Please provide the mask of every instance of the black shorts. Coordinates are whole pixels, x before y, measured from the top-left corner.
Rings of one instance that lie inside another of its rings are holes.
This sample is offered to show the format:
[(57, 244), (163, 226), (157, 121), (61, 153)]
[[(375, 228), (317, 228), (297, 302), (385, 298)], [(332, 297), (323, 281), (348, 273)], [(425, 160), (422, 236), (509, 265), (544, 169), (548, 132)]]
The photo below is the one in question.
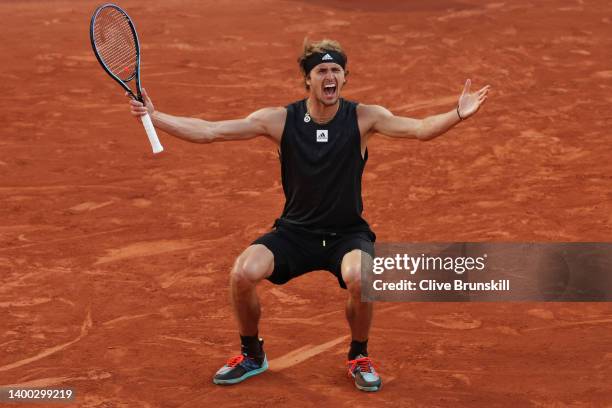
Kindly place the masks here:
[(376, 237), (372, 231), (363, 231), (347, 233), (315, 233), (278, 225), (271, 232), (267, 233), (255, 240), (252, 244), (261, 244), (267, 247), (274, 255), (274, 271), (267, 279), (274, 284), (281, 285), (286, 283), (290, 280), (309, 272), (319, 270), (326, 270), (335, 275), (341, 288), (347, 289), (341, 274), (341, 263), (344, 256), (352, 250), (359, 249), (374, 257), (374, 244)]

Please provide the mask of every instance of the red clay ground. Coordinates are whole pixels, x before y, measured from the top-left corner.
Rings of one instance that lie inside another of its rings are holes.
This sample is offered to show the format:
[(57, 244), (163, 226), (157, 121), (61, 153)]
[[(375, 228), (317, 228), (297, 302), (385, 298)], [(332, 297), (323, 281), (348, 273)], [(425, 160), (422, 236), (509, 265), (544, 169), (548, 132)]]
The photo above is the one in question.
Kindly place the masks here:
[[(161, 136), (167, 152), (153, 158), (141, 125), (130, 118), (120, 88), (106, 77), (90, 52), (88, 22), (97, 1), (22, 1), (0, 3), (2, 72), (0, 162), (0, 385), (75, 387), (78, 407), (178, 407), (225, 406), (610, 406), (612, 399), (612, 307), (608, 304), (432, 304), (379, 304), (370, 346), (386, 384), (378, 395), (359, 394), (345, 377), (343, 367), (348, 340), (342, 309), (345, 296), (328, 273), (315, 273), (278, 288), (265, 282), (260, 290), (264, 306), (262, 328), (271, 365), (270, 372), (237, 387), (221, 388), (211, 384), (211, 375), (239, 346), (227, 294), (227, 275), (234, 258), (252, 240), (268, 228), (283, 206), (275, 146), (264, 140), (199, 146)], [(612, 90), (612, 5), (604, 1), (430, 1), (426, 2), (362, 1), (168, 1), (122, 3), (136, 20), (143, 44), (143, 80), (159, 110), (214, 119), (240, 117), (262, 106), (282, 105), (304, 96), (295, 62), (304, 36), (338, 38), (349, 53), (350, 80), (345, 96), (365, 102), (383, 104), (397, 113), (418, 117), (451, 109), (467, 77), (478, 87), (488, 83), (494, 88), (482, 112), (443, 137), (427, 143), (374, 138), (364, 186), (366, 215), (382, 241), (609, 241), (612, 230), (610, 137)]]

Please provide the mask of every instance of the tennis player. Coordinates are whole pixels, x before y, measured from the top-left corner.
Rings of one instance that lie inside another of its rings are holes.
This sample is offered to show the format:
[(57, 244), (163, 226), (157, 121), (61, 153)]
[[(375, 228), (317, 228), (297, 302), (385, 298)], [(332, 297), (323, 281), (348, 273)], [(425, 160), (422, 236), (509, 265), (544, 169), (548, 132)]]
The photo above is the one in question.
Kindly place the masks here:
[(361, 176), (368, 158), (367, 144), (376, 133), (402, 139), (413, 138), (424, 141), (435, 138), (476, 113), (487, 97), (489, 85), (472, 94), (468, 79), (455, 107), (447, 112), (421, 119), (396, 116), (382, 106), (360, 104), (341, 98), (341, 92), (347, 81), (347, 56), (337, 41), (323, 40), (319, 42), (305, 42), (303, 53), (298, 59), (308, 97), (284, 107), (269, 107), (254, 112), (243, 119), (212, 122), (199, 119), (173, 116), (156, 110), (145, 89), (143, 93), (145, 104), (131, 100), (131, 113), (138, 118), (148, 112), (156, 128), (189, 142), (206, 143), (233, 140), (245, 140), (264, 135), (276, 144), (280, 154), (282, 183), (286, 201), (282, 214), (275, 222), (272, 230), (252, 242), (237, 258), (230, 273), (231, 299), (237, 320), (241, 343), (241, 353), (218, 370), (213, 379), (214, 384), (236, 384), (269, 368), (258, 329), (261, 308), (255, 287), (265, 278), (278, 286), (313, 270), (327, 270), (337, 278), (340, 287), (347, 289), (346, 317), (350, 327), (352, 340), (349, 346), (347, 368), (357, 388), (364, 391), (378, 391), (383, 384), (374, 367), (367, 348), (373, 313), (373, 304), (361, 301), (360, 283), (362, 259), (371, 263), (375, 235), (362, 215)]

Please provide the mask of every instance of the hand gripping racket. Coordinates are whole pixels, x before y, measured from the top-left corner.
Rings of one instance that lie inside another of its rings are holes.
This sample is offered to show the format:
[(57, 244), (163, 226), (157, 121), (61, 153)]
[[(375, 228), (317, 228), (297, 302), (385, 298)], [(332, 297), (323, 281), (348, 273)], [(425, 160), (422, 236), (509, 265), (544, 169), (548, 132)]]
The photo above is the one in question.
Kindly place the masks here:
[[(116, 5), (112, 4), (104, 4), (96, 9), (92, 17), (90, 27), (90, 37), (93, 50), (98, 60), (106, 72), (126, 90), (132, 98), (144, 103), (141, 92), (140, 75), (140, 48), (138, 38), (134, 24), (126, 12)], [(141, 119), (154, 153), (160, 153), (163, 149), (149, 115), (145, 113)], [(136, 95), (130, 88), (128, 83), (135, 79), (136, 85)]]

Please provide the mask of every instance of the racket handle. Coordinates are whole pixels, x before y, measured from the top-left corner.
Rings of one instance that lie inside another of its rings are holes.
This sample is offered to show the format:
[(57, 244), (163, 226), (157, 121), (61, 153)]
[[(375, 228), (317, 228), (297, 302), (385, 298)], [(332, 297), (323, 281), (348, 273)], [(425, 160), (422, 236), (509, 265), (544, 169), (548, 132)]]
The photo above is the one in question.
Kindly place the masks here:
[(163, 151), (163, 147), (160, 142), (155, 129), (152, 123), (150, 116), (146, 114), (142, 116), (141, 115), (141, 119), (154, 153), (155, 154), (159, 153)]

